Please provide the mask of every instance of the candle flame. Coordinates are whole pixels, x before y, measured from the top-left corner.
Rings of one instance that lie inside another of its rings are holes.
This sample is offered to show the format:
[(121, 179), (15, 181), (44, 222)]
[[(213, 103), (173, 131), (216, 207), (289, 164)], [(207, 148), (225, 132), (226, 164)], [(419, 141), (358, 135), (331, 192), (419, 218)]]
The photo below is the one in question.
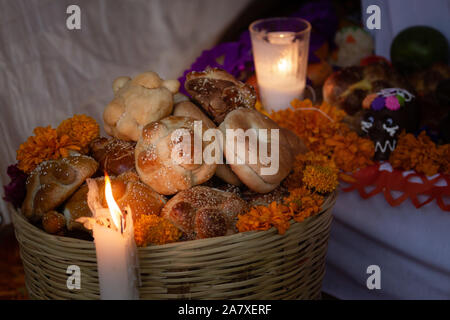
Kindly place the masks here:
[(278, 61), (278, 67), (279, 71), (283, 73), (288, 73), (286, 72), (290, 71), (291, 67), (290, 61), (287, 60), (289, 59), (283, 58)]
[(109, 177), (105, 171), (105, 196), (108, 206), (113, 222), (119, 231), (120, 229), (121, 231), (121, 223), (122, 213), (119, 207), (115, 201), (113, 196), (111, 184)]

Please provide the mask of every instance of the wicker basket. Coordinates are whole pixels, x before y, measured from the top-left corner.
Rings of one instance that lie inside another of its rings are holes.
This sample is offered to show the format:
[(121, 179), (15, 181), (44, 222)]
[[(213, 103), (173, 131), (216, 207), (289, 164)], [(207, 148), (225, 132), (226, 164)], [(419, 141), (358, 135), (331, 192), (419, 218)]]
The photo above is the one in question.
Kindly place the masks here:
[[(141, 299), (319, 299), (325, 268), (325, 259), (332, 217), (331, 211), (337, 195), (333, 194), (325, 200), (321, 213), (300, 223), (293, 223), (288, 231), (283, 235), (278, 235), (274, 228), (266, 231), (240, 233), (228, 236), (139, 248), (140, 272), (142, 284), (139, 290)], [(30, 297), (34, 299), (99, 299), (99, 289), (94, 242), (50, 235), (29, 223), (19, 212), (12, 210), (13, 221), (24, 267), (26, 284)], [(81, 270), (81, 289), (71, 291), (66, 287), (67, 276), (66, 271), (69, 265), (78, 265)]]

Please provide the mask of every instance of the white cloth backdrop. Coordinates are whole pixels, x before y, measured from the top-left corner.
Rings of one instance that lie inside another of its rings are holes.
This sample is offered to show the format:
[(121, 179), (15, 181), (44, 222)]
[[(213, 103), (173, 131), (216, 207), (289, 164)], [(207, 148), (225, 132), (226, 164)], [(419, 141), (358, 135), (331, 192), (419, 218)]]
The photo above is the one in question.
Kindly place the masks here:
[[(362, 199), (357, 191), (348, 193), (340, 192), (333, 212), (334, 218), (332, 225), (327, 257), (327, 267), (323, 287), (324, 291), (340, 299), (450, 299), (450, 212), (444, 212), (433, 202), (417, 210), (408, 200), (397, 207), (391, 207), (380, 194), (366, 200)], [(380, 267), (381, 275), (381, 289), (368, 289), (366, 283), (369, 276), (366, 272), (369, 265), (376, 265)]]
[[(113, 78), (123, 75), (134, 75), (145, 70), (153, 70), (167, 78), (178, 78), (200, 54), (202, 50), (210, 48), (251, 0), (172, 0), (168, 1), (158, 0), (88, 0), (0, 0), (0, 132), (2, 139), (0, 146), (0, 185), (10, 182), (5, 173), (7, 166), (15, 162), (15, 149), (31, 134), (34, 127), (51, 125), (56, 127), (60, 121), (77, 113), (85, 113), (100, 121), (103, 108), (113, 96), (111, 86)], [(68, 30), (66, 26), (66, 7), (76, 3), (81, 9), (81, 30)], [(4, 214), (7, 210), (4, 201), (0, 201), (0, 209)]]

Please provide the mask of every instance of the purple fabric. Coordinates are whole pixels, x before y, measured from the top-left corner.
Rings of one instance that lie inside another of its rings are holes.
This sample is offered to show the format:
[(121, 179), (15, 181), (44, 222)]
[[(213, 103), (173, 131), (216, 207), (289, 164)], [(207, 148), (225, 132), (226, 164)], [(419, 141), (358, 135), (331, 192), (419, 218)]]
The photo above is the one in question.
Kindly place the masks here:
[[(223, 69), (231, 74), (238, 79), (244, 80), (250, 75), (254, 73), (254, 66), (251, 48), (250, 31), (245, 31), (240, 37), (238, 41), (219, 44), (211, 49), (203, 51), (190, 68), (183, 73), (183, 76), (178, 79), (181, 83), (180, 92), (187, 94), (184, 88), (185, 79), (187, 74), (193, 71), (203, 71), (206, 67), (219, 68)], [(338, 20), (333, 6), (330, 0), (321, 0), (308, 3), (301, 7), (298, 11), (291, 15), (293, 17), (299, 17), (309, 21), (312, 26), (312, 30), (310, 39), (309, 58), (309, 62), (318, 62), (319, 58), (313, 53), (318, 49), (326, 42), (332, 43), (333, 38), (338, 26)], [(217, 62), (222, 58), (222, 63)]]
[(27, 178), (27, 174), (26, 174), (17, 168), (17, 165), (10, 165), (7, 169), (7, 173), (11, 180), (9, 184), (4, 186), (4, 195), (3, 199), (8, 202), (14, 205), (16, 208), (21, 206), (26, 194), (26, 190), (25, 183)]
[(309, 57), (309, 62), (313, 63), (321, 61), (314, 53), (326, 42), (332, 45), (334, 42), (334, 37), (338, 27), (338, 17), (330, 0), (321, 0), (307, 3), (291, 16), (294, 17), (303, 18), (311, 23), (312, 29), (310, 38)]

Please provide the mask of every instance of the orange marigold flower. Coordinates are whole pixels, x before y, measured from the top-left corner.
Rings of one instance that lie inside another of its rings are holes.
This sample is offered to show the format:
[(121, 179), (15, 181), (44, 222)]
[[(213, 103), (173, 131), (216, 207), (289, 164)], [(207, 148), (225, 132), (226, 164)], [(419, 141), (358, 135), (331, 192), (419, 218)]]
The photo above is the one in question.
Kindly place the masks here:
[(100, 135), (100, 129), (98, 123), (91, 117), (81, 114), (83, 115), (75, 115), (71, 118), (65, 120), (61, 122), (57, 129), (57, 132), (59, 136), (67, 135), (73, 142), (81, 148), (83, 152), (87, 152), (87, 148), (90, 142), (94, 139)]
[[(303, 186), (304, 180), (305, 168), (308, 166), (321, 167), (329, 169), (332, 174), (331, 178), (333, 179), (333, 175), (337, 175), (339, 171), (334, 161), (330, 159), (326, 156), (310, 151), (305, 154), (298, 154), (294, 162), (293, 169), (289, 176), (283, 181), (283, 186), (289, 189), (294, 189)], [(337, 187), (337, 180), (336, 185)]]
[(318, 194), (312, 192), (304, 187), (291, 190), (289, 196), (284, 199), (285, 202), (294, 213), (293, 217), (295, 221), (300, 222), (304, 221), (307, 218), (313, 216), (321, 211), (321, 207), (323, 203), (323, 197)]
[(290, 221), (293, 216), (292, 210), (288, 207), (282, 204), (280, 204), (274, 201), (268, 206), (258, 206), (251, 208), (249, 212), (239, 215), (236, 225), (237, 229), (241, 232), (260, 230), (267, 230), (274, 226), (278, 230), (279, 234), (284, 234), (289, 229)]
[(175, 242), (181, 237), (182, 233), (179, 229), (174, 226), (170, 221), (164, 218), (152, 214), (150, 215), (141, 215), (137, 220), (134, 226), (135, 238), (136, 245), (140, 247), (144, 247), (150, 244), (154, 244), (158, 245)]
[(307, 218), (312, 216), (320, 212), (323, 201), (323, 197), (313, 193), (304, 187), (291, 190), (289, 196), (284, 199), (284, 203), (273, 202), (268, 206), (258, 206), (251, 208), (249, 212), (239, 215), (236, 225), (237, 229), (241, 232), (260, 230), (267, 230), (274, 226), (278, 230), (279, 234), (283, 234), (290, 228), (290, 220), (293, 219), (298, 222), (301, 222)]
[(295, 100), (292, 103), (292, 108), (275, 112), (271, 114), (272, 119), (282, 127), (289, 129), (298, 135), (305, 143), (310, 150), (334, 160), (338, 168), (346, 172), (352, 172), (359, 168), (373, 164), (372, 160), (374, 153), (374, 146), (371, 140), (360, 137), (354, 132), (342, 121), (346, 114), (343, 110), (338, 109), (325, 102), (319, 106), (313, 106), (312, 102), (307, 99), (303, 101)]
[(69, 156), (69, 150), (80, 150), (80, 148), (73, 143), (67, 135), (65, 135), (58, 137), (57, 131), (49, 126), (47, 127), (38, 127), (33, 130), (34, 136), (29, 137), (26, 142), (22, 143), (17, 151), (18, 168), (27, 173), (31, 172), (35, 167), (45, 160), (56, 159)]
[(401, 133), (398, 139), (397, 146), (391, 154), (389, 160), (392, 166), (396, 168), (400, 168), (406, 170), (414, 170), (420, 173), (423, 173), (429, 176), (439, 173), (450, 173), (449, 166), (450, 145), (443, 145), (438, 147), (426, 134), (423, 130), (417, 138), (412, 134)]
[(338, 184), (338, 172), (329, 167), (325, 166), (317, 165), (307, 165), (303, 173), (303, 182), (307, 188), (314, 190), (320, 193), (327, 193), (331, 192), (335, 190)]

